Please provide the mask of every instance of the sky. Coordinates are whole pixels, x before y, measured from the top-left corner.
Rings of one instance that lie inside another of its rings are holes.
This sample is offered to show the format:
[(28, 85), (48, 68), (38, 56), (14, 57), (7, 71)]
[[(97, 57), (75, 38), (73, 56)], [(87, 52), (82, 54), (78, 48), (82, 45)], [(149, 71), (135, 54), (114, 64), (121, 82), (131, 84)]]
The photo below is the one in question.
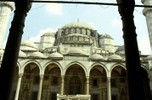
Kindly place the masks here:
[[(122, 45), (124, 44), (122, 26), (121, 18), (118, 12), (118, 8), (117, 6), (99, 5), (92, 5), (72, 4), (65, 4), (45, 3), (33, 3), (31, 8), (27, 15), (25, 23), (24, 32), (23, 37), (22, 35), (22, 40), (30, 40), (34, 42), (40, 41), (40, 36), (46, 32), (50, 31), (53, 32), (57, 31), (57, 29), (62, 27), (66, 24), (70, 23), (71, 22), (80, 21), (85, 22), (92, 26), (99, 34), (107, 34), (111, 35), (114, 39), (114, 44), (117, 45)], [(136, 28), (138, 47), (142, 54), (151, 54), (151, 52), (148, 34), (147, 26), (145, 17), (142, 13), (143, 8), (139, 7), (135, 7), (134, 14), (134, 20)], [(116, 3), (116, 0), (64, 0), (67, 1), (87, 1), (112, 3)], [(6, 43), (9, 31), (9, 30), (13, 16), (13, 12), (12, 12), (11, 16), (6, 35), (5, 39), (5, 43)], [(142, 4), (140, 0), (135, 0), (135, 4), (139, 5), (143, 5)]]

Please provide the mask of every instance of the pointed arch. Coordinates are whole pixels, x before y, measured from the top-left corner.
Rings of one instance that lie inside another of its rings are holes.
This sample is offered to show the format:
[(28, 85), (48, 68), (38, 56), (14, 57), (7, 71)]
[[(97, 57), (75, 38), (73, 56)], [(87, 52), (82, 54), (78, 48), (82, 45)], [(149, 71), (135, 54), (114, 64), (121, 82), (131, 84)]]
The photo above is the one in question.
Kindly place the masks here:
[(60, 63), (59, 63), (55, 61), (48, 61), (43, 67), (42, 71), (43, 75), (46, 69), (49, 65), (54, 64), (58, 66), (62, 74), (63, 69)]
[(67, 64), (64, 70), (63, 74), (65, 74), (68, 68), (73, 65), (75, 64), (80, 66), (84, 71), (85, 72), (85, 76), (87, 76), (87, 70), (85, 66), (81, 63), (77, 61), (73, 61), (75, 62), (69, 62), (71, 63)]

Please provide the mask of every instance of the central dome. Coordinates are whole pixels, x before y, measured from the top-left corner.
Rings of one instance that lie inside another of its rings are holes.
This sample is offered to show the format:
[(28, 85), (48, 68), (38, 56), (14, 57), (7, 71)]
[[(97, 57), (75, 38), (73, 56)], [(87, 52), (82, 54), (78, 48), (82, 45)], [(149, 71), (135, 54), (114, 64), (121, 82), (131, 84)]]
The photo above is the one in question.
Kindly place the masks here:
[(73, 22), (69, 23), (62, 27), (63, 28), (69, 28), (74, 27), (85, 28), (89, 29), (94, 30), (93, 27), (92, 27), (88, 24), (84, 22), (76, 21), (78, 22)]

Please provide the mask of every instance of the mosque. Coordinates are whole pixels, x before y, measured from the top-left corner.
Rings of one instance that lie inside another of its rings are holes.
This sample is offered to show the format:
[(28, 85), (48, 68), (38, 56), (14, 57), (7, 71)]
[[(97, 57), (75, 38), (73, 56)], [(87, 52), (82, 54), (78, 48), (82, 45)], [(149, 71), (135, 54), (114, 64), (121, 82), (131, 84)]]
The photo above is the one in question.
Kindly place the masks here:
[[(128, 100), (128, 91), (125, 62), (125, 57), (124, 46), (115, 45), (114, 40), (110, 35), (98, 33), (98, 31), (94, 28), (85, 22), (77, 21), (75, 22), (67, 23), (55, 32), (47, 32), (42, 35), (39, 42), (32, 42), (28, 40), (22, 41), (21, 43), (19, 55), (16, 70), (16, 76), (14, 80), (12, 95), (13, 100)], [(152, 56), (140, 54), (141, 67), (145, 71), (149, 77), (149, 81), (151, 90), (152, 92)], [(0, 2), (1, 11), (0, 14), (0, 23), (3, 18), (3, 22), (7, 21), (7, 17), (4, 18), (2, 17), (3, 13), (10, 13), (13, 8), (10, 2), (5, 3)], [(0, 49), (0, 55), (2, 61), (4, 49)], [(2, 25), (0, 28), (0, 32), (2, 32), (1, 29), (5, 29), (6, 25)], [(3, 34), (0, 37), (0, 42), (2, 45), (3, 38)]]

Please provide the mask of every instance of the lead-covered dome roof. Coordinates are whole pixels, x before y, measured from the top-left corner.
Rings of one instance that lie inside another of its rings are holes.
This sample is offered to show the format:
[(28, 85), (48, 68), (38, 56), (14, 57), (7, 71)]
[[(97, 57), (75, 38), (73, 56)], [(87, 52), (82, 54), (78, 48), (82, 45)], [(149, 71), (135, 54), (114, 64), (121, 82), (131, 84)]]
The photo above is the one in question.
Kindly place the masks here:
[(67, 24), (62, 27), (63, 29), (67, 28), (76, 27), (81, 28), (85, 28), (94, 30), (93, 27), (92, 27), (88, 24), (84, 22), (76, 21), (78, 22), (72, 22)]
[(100, 35), (100, 38), (105, 38), (114, 39), (108, 34), (104, 34)]
[(21, 42), (21, 45), (20, 49), (24, 51), (28, 50), (33, 51), (37, 50), (38, 49), (37, 45), (33, 42), (28, 40), (25, 40)]
[(108, 60), (112, 61), (119, 60), (117, 61), (121, 60), (122, 62), (123, 58), (122, 57), (116, 54), (112, 54), (114, 55), (109, 56)]
[(19, 57), (26, 57), (27, 56), (24, 52), (20, 50), (19, 53)]
[(46, 58), (46, 56), (40, 52), (36, 51), (38, 52), (34, 52), (32, 53), (27, 57), (36, 58)]
[(55, 35), (55, 33), (53, 32), (46, 32), (41, 36), (50, 36), (54, 37)]
[(116, 54), (122, 54), (120, 55), (124, 54), (123, 55), (125, 54), (124, 46), (119, 46), (116, 51)]
[(63, 59), (63, 55), (57, 52), (54, 52), (50, 54), (48, 58), (53, 59)]
[(91, 55), (90, 58), (92, 60), (106, 60), (102, 55), (98, 54), (94, 53), (96, 54)]

